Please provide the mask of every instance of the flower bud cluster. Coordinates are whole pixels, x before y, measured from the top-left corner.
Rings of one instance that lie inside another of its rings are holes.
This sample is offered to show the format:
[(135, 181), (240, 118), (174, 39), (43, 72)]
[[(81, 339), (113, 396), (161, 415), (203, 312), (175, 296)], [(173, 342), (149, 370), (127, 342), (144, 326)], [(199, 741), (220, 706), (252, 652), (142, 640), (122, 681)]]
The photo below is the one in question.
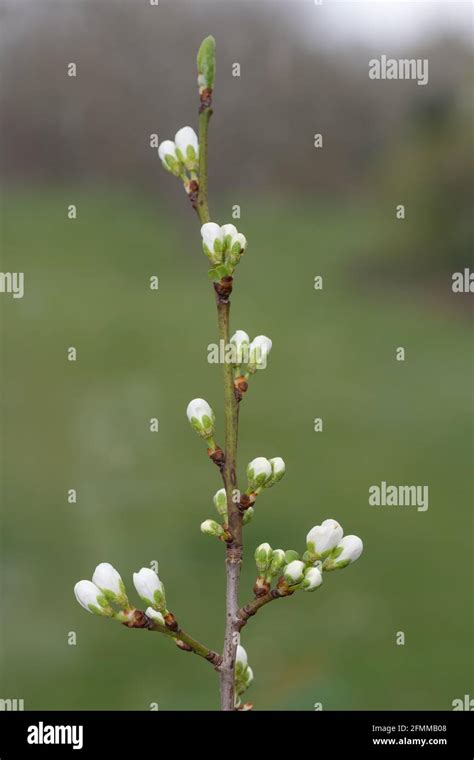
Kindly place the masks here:
[[(129, 623), (132, 619), (137, 610), (129, 602), (123, 580), (117, 570), (109, 563), (101, 563), (96, 568), (92, 577), (92, 581), (82, 580), (75, 584), (74, 591), (76, 599), (81, 606), (88, 611), (99, 616), (111, 618), (123, 623)], [(152, 569), (144, 567), (138, 572), (133, 574), (133, 582), (136, 590), (141, 599), (147, 605), (146, 616), (161, 626), (165, 626), (165, 616), (169, 614), (166, 605), (165, 589), (157, 574)]]
[(343, 537), (343, 529), (336, 520), (328, 519), (310, 530), (306, 538), (307, 549), (301, 558), (295, 550), (273, 550), (267, 542), (257, 547), (255, 554), (258, 575), (254, 589), (256, 596), (266, 593), (270, 590), (273, 578), (281, 573), (276, 586), (281, 596), (290, 594), (297, 590), (314, 591), (323, 583), (323, 571), (342, 569), (359, 559), (363, 549), (363, 543), (359, 537), (351, 535)]
[(202, 225), (201, 230), (202, 242), (203, 250), (213, 267), (209, 271), (209, 278), (216, 282), (220, 281), (225, 277), (232, 277), (234, 270), (244, 253), (247, 247), (247, 241), (244, 235), (238, 232), (237, 228), (232, 224), (227, 224), (220, 226), (216, 223), (212, 222), (208, 222)]

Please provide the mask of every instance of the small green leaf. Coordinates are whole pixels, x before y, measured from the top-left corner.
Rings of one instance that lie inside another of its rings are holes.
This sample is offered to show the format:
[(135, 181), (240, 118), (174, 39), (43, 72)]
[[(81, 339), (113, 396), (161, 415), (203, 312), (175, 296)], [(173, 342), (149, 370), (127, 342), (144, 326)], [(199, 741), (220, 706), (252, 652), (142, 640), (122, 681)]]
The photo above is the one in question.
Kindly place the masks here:
[(216, 282), (220, 282), (223, 278), (229, 276), (230, 273), (228, 268), (224, 265), (220, 264), (214, 267), (208, 271), (208, 275), (211, 280)]
[(197, 57), (198, 79), (200, 90), (206, 89), (213, 90), (214, 87), (216, 63), (215, 58), (215, 51), (216, 45), (214, 37), (210, 35), (203, 40), (199, 49)]

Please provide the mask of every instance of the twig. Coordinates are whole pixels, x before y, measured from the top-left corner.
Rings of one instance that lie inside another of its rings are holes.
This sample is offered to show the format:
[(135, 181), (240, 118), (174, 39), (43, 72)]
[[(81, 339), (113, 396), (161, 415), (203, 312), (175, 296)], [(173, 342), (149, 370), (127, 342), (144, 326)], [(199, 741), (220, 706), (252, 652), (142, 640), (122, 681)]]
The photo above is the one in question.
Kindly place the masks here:
[(257, 613), (260, 608), (277, 599), (284, 598), (291, 595), (293, 592), (282, 593), (277, 589), (272, 589), (264, 595), (257, 597), (240, 609), (238, 609), (236, 627), (239, 632), (247, 623), (249, 619)]
[(160, 633), (174, 639), (178, 646), (185, 651), (191, 651), (207, 660), (218, 670), (222, 662), (222, 656), (202, 644), (180, 628), (173, 615), (169, 615), (170, 621), (168, 625), (164, 626), (152, 620), (141, 610), (135, 609), (131, 615), (128, 621), (124, 623), (125, 627), (144, 629)]
[[(225, 435), (225, 462), (222, 474), (227, 497), (229, 530), (234, 540), (226, 545), (226, 626), (222, 662), (220, 666), (221, 710), (233, 711), (235, 707), (234, 667), (238, 638), (237, 616), (238, 608), (238, 594), (242, 553), (242, 516), (233, 498), (234, 492), (237, 488), (236, 463), (238, 431), (238, 403), (235, 397), (232, 365), (224, 361), (223, 368)], [(199, 190), (197, 206), (197, 212), (202, 223), (208, 222), (210, 218), (207, 187), (208, 129), (211, 112), (212, 92), (206, 100), (201, 99), (201, 105), (199, 117)], [(229, 298), (231, 287), (230, 281), (227, 293), (215, 287), (219, 332), (219, 339), (227, 346), (230, 340), (230, 305)]]

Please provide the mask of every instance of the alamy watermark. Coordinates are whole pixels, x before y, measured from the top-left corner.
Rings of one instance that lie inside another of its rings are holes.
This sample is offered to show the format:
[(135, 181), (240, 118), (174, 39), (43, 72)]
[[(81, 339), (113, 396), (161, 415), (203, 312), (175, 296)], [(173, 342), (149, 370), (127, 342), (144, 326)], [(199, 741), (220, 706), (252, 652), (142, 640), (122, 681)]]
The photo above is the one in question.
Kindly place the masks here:
[(83, 748), (83, 726), (63, 725), (45, 725), (42, 721), (37, 724), (28, 726), (27, 742), (31, 745), (45, 744), (46, 745), (71, 745), (74, 750)]
[(207, 360), (209, 364), (231, 364), (235, 366), (243, 365), (250, 365), (258, 369), (265, 369), (267, 366), (267, 357), (268, 351), (261, 347), (245, 343), (238, 345), (233, 342), (227, 343), (222, 339), (217, 343), (210, 343), (207, 347)]
[(23, 298), (24, 292), (24, 272), (0, 272), (0, 293), (5, 293), (12, 294), (14, 299)]
[(369, 494), (369, 505), (374, 506), (412, 506), (417, 508), (417, 511), (423, 512), (428, 510), (429, 504), (429, 487), (426, 485), (388, 485), (384, 480), (378, 485), (371, 485), (368, 490)]
[(428, 59), (397, 59), (389, 58), (385, 55), (381, 55), (379, 59), (371, 59), (369, 62), (369, 79), (407, 80), (411, 79), (416, 80), (418, 85), (424, 85), (428, 84), (429, 75), (428, 71), (429, 67), (429, 63)]

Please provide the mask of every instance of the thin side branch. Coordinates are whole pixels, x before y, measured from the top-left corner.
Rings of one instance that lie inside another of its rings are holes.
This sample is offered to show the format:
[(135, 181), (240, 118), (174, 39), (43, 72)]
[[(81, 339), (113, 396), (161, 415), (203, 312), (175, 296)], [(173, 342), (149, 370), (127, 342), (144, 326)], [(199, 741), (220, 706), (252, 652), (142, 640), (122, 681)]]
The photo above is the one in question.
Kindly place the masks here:
[(236, 624), (238, 632), (247, 624), (248, 620), (256, 614), (262, 607), (275, 600), (292, 595), (293, 592), (281, 593), (278, 589), (274, 589), (256, 598), (237, 611), (237, 620)]
[(210, 662), (218, 670), (222, 662), (222, 656), (199, 642), (179, 627), (179, 625), (173, 615), (169, 615), (170, 623), (164, 626), (152, 620), (141, 610), (135, 609), (131, 615), (128, 621), (123, 624), (127, 627), (144, 629), (160, 633), (174, 639), (178, 646), (185, 651), (191, 651)]

